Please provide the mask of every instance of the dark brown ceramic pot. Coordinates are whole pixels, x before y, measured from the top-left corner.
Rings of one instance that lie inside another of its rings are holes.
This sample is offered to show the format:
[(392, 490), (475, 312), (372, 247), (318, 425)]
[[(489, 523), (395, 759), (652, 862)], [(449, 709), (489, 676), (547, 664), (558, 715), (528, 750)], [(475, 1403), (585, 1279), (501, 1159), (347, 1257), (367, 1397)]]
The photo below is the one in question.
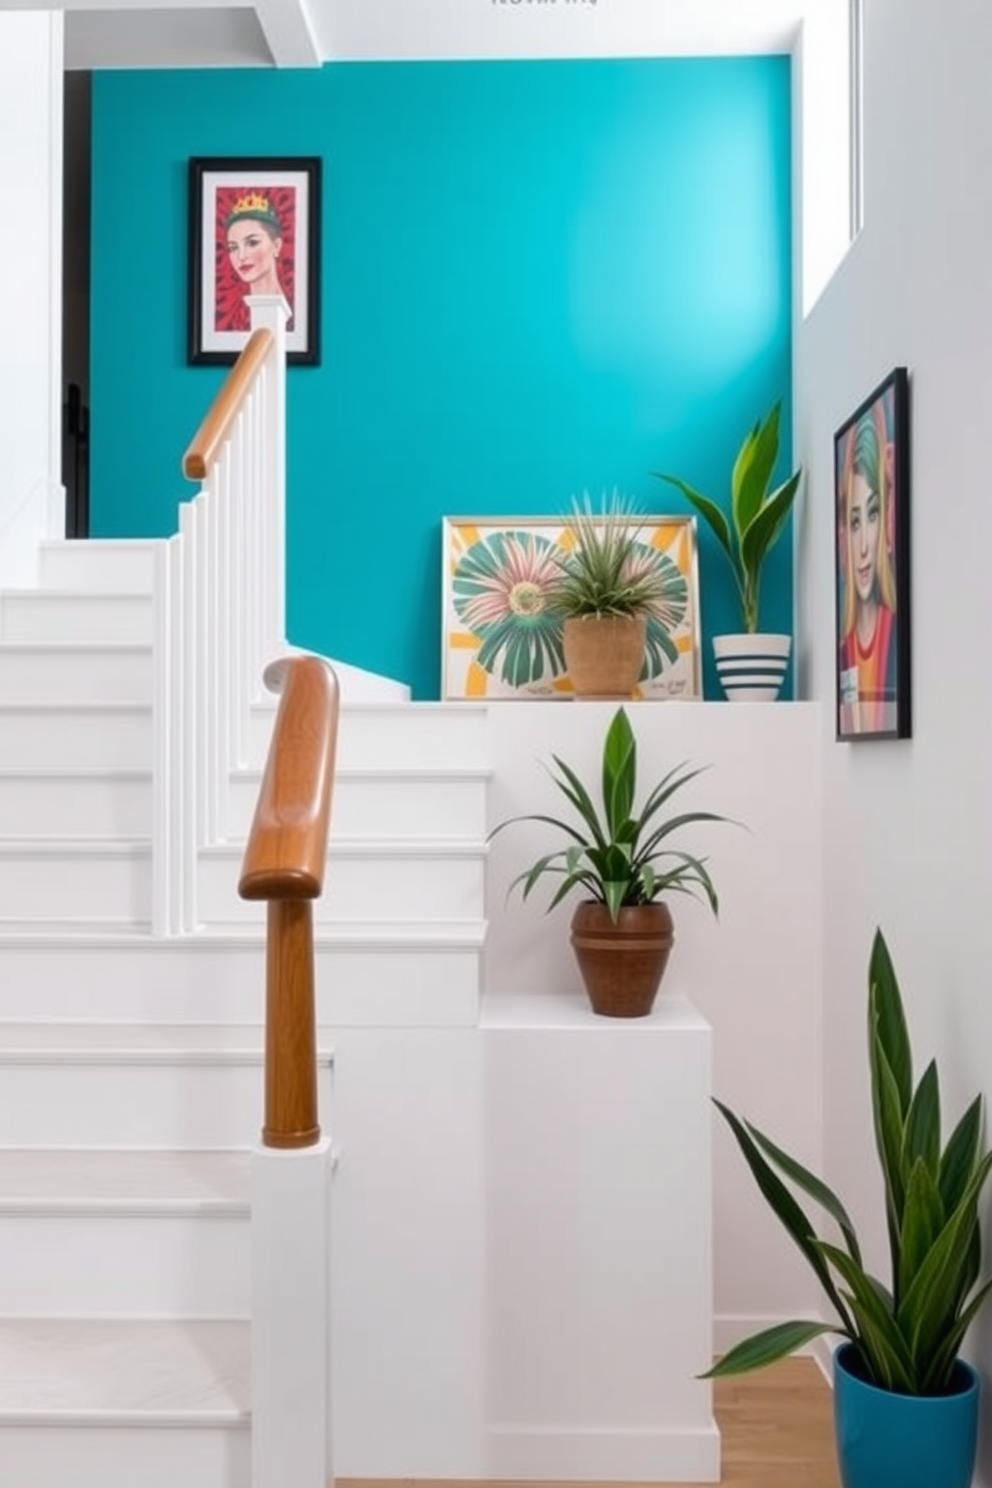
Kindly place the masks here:
[(674, 940), (672, 916), (666, 904), (659, 902), (621, 908), (617, 922), (612, 921), (606, 905), (586, 900), (577, 907), (571, 923), (571, 941), (593, 1010), (602, 1016), (632, 1018), (645, 1016), (651, 1012)]

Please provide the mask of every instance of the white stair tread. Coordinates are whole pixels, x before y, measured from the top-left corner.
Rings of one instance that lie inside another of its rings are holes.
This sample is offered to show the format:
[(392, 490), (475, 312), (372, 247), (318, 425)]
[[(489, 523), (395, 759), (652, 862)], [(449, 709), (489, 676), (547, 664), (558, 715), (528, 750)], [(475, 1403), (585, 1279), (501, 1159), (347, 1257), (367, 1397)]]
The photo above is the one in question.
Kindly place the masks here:
[(120, 1149), (7, 1149), (0, 1149), (0, 1215), (22, 1213), (137, 1212), (247, 1215), (250, 1207), (251, 1152), (239, 1151)]
[(23, 1320), (0, 1319), (0, 1425), (86, 1425), (90, 1426), (249, 1425), (250, 1416), (250, 1324), (235, 1321)]
[(19, 655), (37, 656), (68, 653), (73, 655), (97, 653), (101, 655), (150, 655), (153, 644), (149, 641), (112, 641), (78, 640), (68, 637), (63, 640), (0, 640), (0, 655), (11, 653)]
[[(474, 859), (487, 857), (489, 851), (488, 843), (481, 841), (454, 839), (426, 840), (353, 839), (335, 838), (332, 822), (329, 852), (332, 858), (377, 859), (385, 856), (406, 859)], [(199, 848), (200, 856), (205, 859), (240, 859), (245, 851), (242, 843), (226, 842)]]
[[(264, 1029), (257, 1025), (108, 1023), (32, 1023), (0, 1022), (0, 1063), (30, 1063), (35, 1062), (131, 1064), (261, 1064), (263, 1056)], [(318, 1051), (318, 1062), (327, 1065), (333, 1062), (329, 1050)]]
[[(265, 926), (249, 922), (215, 923), (187, 935), (162, 938), (152, 935), (146, 926), (115, 926), (105, 922), (45, 922), (43, 930), (28, 923), (7, 922), (0, 931), (0, 955), (5, 947), (43, 950), (104, 947), (109, 950), (123, 946), (151, 954), (184, 956), (203, 948), (211, 951), (263, 945)], [(467, 918), (452, 920), (382, 921), (372, 919), (352, 922), (318, 923), (314, 930), (315, 948), (376, 946), (399, 948), (480, 948), (485, 939), (487, 923), (484, 919)]]

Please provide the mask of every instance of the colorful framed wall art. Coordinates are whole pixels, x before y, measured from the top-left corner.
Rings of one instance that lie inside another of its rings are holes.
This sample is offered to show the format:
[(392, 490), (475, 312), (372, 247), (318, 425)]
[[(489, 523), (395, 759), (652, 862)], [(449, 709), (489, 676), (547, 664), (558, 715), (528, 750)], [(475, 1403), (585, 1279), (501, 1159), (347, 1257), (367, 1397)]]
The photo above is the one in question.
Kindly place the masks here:
[[(442, 536), (442, 696), (446, 699), (566, 699), (573, 695), (562, 652), (561, 621), (548, 601), (559, 573), (557, 558), (567, 551), (571, 533), (562, 517), (475, 517), (445, 517)], [(696, 522), (694, 516), (661, 516), (642, 519), (638, 538), (644, 562), (660, 567), (665, 579), (665, 595), (648, 616), (645, 662), (636, 695), (646, 699), (697, 699), (701, 697), (700, 640)]]
[(911, 735), (910, 691), (909, 492), (910, 478), (907, 369), (895, 368), (837, 431), (834, 439), (836, 596), (836, 735), (838, 740), (901, 739)]

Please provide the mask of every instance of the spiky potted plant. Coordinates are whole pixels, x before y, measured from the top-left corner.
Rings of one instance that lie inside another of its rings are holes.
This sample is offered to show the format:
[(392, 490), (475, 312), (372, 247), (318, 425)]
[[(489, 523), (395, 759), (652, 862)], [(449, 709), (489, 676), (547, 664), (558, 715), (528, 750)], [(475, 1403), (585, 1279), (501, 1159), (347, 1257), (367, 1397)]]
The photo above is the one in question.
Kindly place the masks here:
[(705, 859), (673, 845), (673, 838), (685, 828), (698, 823), (727, 821), (725, 817), (701, 809), (665, 814), (671, 800), (702, 771), (682, 764), (667, 772), (650, 791), (639, 809), (635, 804), (637, 780), (637, 744), (624, 707), (615, 713), (604, 739), (601, 769), (601, 803), (598, 807), (576, 771), (555, 754), (552, 779), (573, 810), (571, 821), (540, 813), (515, 816), (497, 825), (492, 836), (519, 821), (534, 821), (550, 826), (565, 837), (566, 845), (544, 855), (517, 876), (510, 887), (521, 886), (525, 901), (545, 876), (558, 883), (547, 910), (552, 909), (575, 889), (587, 896), (577, 906), (571, 922), (571, 942), (594, 1012), (613, 1017), (640, 1017), (650, 1013), (675, 939), (671, 911), (661, 896), (678, 892), (698, 895), (716, 916), (719, 902)]
[(713, 637), (715, 662), (727, 698), (736, 701), (765, 701), (777, 698), (791, 652), (791, 635), (759, 631), (762, 568), (766, 558), (782, 534), (801, 484), (801, 467), (772, 489), (772, 480), (779, 453), (781, 404), (778, 400), (764, 419), (759, 419), (746, 436), (738, 452), (731, 473), (729, 514), (715, 501), (701, 493), (680, 477), (655, 471), (656, 477), (676, 487), (711, 529), (730, 566), (740, 605), (743, 632)]
[[(869, 966), (868, 1039), (874, 1133), (883, 1179), (891, 1265), (888, 1284), (868, 1272), (849, 1213), (835, 1193), (750, 1123), (717, 1102), (766, 1200), (813, 1270), (837, 1316), (835, 1322), (795, 1321), (775, 1325), (733, 1347), (709, 1372), (713, 1377), (739, 1373), (775, 1362), (824, 1333), (838, 1333), (844, 1342), (834, 1356), (836, 1436), (843, 1488), (970, 1488), (977, 1443), (978, 1375), (958, 1356), (965, 1334), (992, 1289), (992, 1280), (978, 1285), (983, 1256), (978, 1204), (992, 1161), (984, 1149), (982, 1097), (975, 1097), (943, 1143), (938, 1070), (932, 1059), (914, 1086), (910, 1041), (898, 983), (882, 932), (875, 935)], [(820, 1238), (792, 1190), (806, 1193), (838, 1227), (840, 1244)]]
[(662, 646), (667, 642), (670, 661), (678, 656), (661, 620), (668, 618), (677, 624), (686, 610), (688, 595), (684, 578), (670, 559), (640, 541), (641, 522), (631, 500), (615, 492), (596, 512), (587, 495), (582, 502), (573, 501), (561, 541), (566, 552), (557, 560), (560, 571), (550, 601), (562, 624), (564, 660), (576, 698), (630, 699), (643, 670), (648, 625), (655, 616)]

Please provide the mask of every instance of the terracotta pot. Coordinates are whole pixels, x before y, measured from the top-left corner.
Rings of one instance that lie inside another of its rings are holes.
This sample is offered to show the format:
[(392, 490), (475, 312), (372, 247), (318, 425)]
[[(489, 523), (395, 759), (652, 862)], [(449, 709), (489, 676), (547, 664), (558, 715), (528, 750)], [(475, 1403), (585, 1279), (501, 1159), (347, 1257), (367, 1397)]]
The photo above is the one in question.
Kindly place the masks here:
[(641, 614), (630, 616), (586, 616), (569, 618), (564, 621), (562, 638), (566, 665), (576, 696), (589, 699), (629, 699), (634, 691), (643, 665), (645, 645), (646, 617)]
[(594, 1013), (612, 1017), (643, 1017), (651, 1012), (674, 940), (672, 916), (666, 904), (659, 902), (621, 908), (617, 922), (612, 921), (606, 905), (586, 900), (575, 909), (571, 926), (571, 942)]

